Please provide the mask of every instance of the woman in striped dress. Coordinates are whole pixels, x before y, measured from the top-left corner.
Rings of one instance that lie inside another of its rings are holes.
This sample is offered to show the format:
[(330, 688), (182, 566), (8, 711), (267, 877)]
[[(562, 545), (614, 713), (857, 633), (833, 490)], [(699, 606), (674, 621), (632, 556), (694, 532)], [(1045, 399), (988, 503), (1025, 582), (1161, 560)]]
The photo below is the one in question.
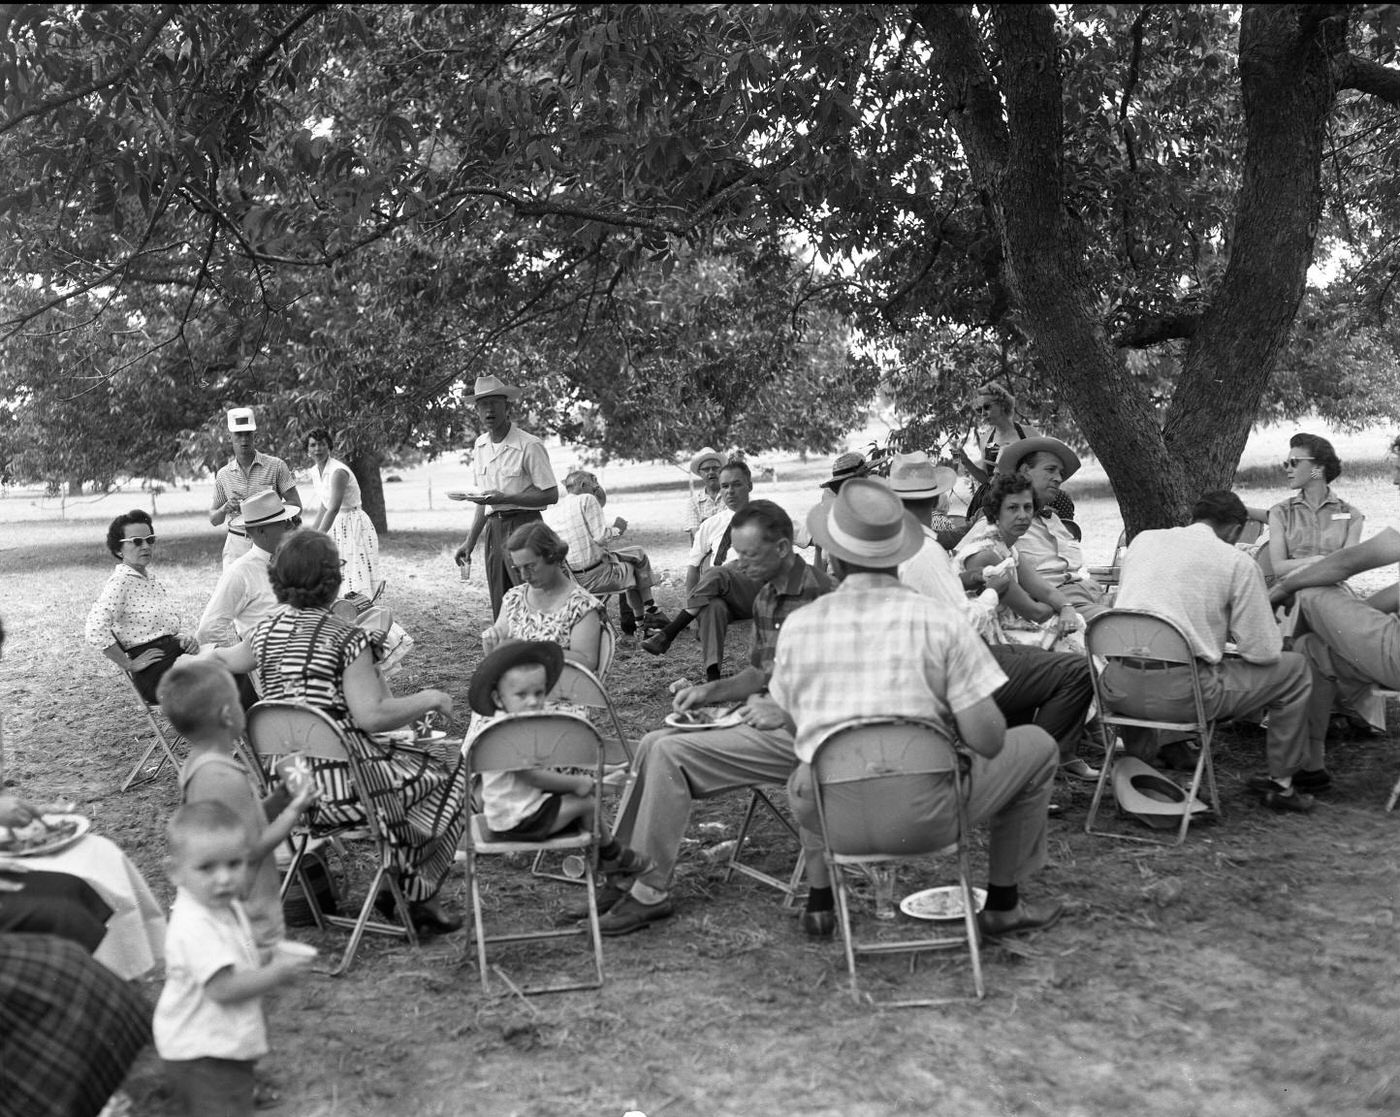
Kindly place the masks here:
[(217, 653), (232, 670), (256, 668), (264, 699), (302, 701), (323, 711), (341, 728), (360, 765), (367, 787), (351, 788), (347, 766), (329, 760), (312, 762), (320, 792), (317, 820), (353, 823), (363, 819), (366, 800), (374, 805), (419, 932), (443, 932), (458, 929), (462, 920), (445, 916), (434, 899), (452, 865), (464, 823), (467, 789), (461, 757), (449, 765), (420, 748), (376, 739), (372, 735), (409, 724), (433, 711), (450, 716), (453, 700), (442, 690), (427, 690), (395, 698), (376, 670), (372, 636), (329, 612), (340, 586), (340, 560), (334, 543), (323, 533), (304, 530), (286, 536), (269, 566), (270, 583), (281, 606), (252, 631), (248, 643)]

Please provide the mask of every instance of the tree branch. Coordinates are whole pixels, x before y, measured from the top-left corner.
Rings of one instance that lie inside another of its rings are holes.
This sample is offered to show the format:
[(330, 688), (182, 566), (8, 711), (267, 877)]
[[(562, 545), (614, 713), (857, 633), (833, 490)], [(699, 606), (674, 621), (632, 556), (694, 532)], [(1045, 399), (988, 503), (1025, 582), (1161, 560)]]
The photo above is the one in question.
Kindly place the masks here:
[(119, 82), (135, 70), (163, 28), (178, 11), (179, 5), (170, 4), (163, 7), (137, 43), (128, 54), (126, 62), (115, 72), (92, 80), (55, 97), (50, 98), (22, 111), (0, 124), (1, 135), (28, 119), (48, 113)]
[(1168, 340), (1186, 339), (1194, 336), (1200, 323), (1200, 313), (1183, 311), (1151, 317), (1139, 318), (1122, 325), (1113, 336), (1113, 344), (1118, 348), (1143, 349)]
[(1400, 105), (1400, 69), (1390, 67), (1348, 54), (1343, 65), (1339, 88), (1356, 90), (1373, 95), (1393, 105)]

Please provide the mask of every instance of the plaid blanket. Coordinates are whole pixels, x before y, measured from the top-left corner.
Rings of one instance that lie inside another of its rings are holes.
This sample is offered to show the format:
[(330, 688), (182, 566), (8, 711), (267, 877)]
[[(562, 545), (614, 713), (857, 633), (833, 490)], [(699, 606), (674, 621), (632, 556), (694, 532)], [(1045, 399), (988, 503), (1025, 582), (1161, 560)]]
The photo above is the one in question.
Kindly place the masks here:
[(95, 1117), (122, 1082), (131, 1063), (150, 1039), (151, 1009), (131, 986), (94, 960), (77, 945), (54, 935), (0, 933), (0, 1114), (30, 1117)]

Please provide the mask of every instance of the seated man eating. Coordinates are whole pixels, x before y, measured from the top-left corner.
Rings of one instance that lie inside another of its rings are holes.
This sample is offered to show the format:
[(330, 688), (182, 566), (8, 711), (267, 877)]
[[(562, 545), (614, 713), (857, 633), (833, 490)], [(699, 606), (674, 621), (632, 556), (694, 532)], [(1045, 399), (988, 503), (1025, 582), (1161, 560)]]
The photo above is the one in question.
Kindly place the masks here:
[[(759, 499), (733, 514), (730, 533), (737, 565), (756, 586), (753, 605), (754, 637), (749, 665), (732, 677), (686, 688), (673, 701), (677, 713), (707, 704), (736, 703), (744, 722), (732, 728), (696, 732), (661, 730), (643, 736), (635, 761), (635, 779), (620, 806), (614, 829), (615, 838), (655, 864), (637, 879), (627, 893), (606, 886), (599, 894), (600, 926), (605, 935), (625, 935), (673, 914), (668, 888), (694, 801), (741, 788), (785, 782), (796, 764), (792, 735), (770, 704), (757, 699), (768, 685), (778, 631), (794, 612), (830, 589), (828, 579), (793, 551), (793, 522), (784, 510), (772, 502)], [(814, 834), (803, 832), (803, 844), (810, 858), (820, 859), (820, 841)]]

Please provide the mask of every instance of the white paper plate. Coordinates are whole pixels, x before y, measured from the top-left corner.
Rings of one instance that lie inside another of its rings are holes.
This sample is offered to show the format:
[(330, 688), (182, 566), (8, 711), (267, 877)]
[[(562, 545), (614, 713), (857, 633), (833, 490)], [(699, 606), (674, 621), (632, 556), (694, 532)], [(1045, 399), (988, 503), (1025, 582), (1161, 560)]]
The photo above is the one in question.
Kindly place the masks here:
[(74, 829), (61, 835), (50, 835), (44, 840), (20, 849), (0, 849), (0, 856), (17, 857), (28, 857), (45, 855), (55, 853), (67, 848), (81, 839), (91, 829), (91, 821), (87, 817), (76, 814), (56, 814), (44, 814), (45, 821), (52, 825), (63, 823), (76, 824)]
[[(731, 728), (743, 724), (743, 719), (738, 710), (727, 710), (723, 707), (702, 707), (697, 709), (668, 715), (665, 719), (665, 724), (671, 728), (683, 731), (699, 731)], [(699, 723), (689, 719), (696, 713), (710, 719)]]
[(480, 498), (484, 494), (473, 491), (455, 490), (449, 490), (444, 494), (450, 499), (456, 501), (462, 501)]
[[(901, 912), (913, 918), (937, 921), (948, 921), (962, 919), (964, 914), (960, 886), (942, 886), (913, 893), (905, 897), (899, 904)], [(975, 909), (980, 912), (986, 902), (986, 890), (981, 888), (971, 888)]]
[(432, 744), (444, 740), (448, 735), (445, 730), (431, 730), (425, 734), (421, 734), (414, 738), (414, 743), (419, 745), (428, 744)]

